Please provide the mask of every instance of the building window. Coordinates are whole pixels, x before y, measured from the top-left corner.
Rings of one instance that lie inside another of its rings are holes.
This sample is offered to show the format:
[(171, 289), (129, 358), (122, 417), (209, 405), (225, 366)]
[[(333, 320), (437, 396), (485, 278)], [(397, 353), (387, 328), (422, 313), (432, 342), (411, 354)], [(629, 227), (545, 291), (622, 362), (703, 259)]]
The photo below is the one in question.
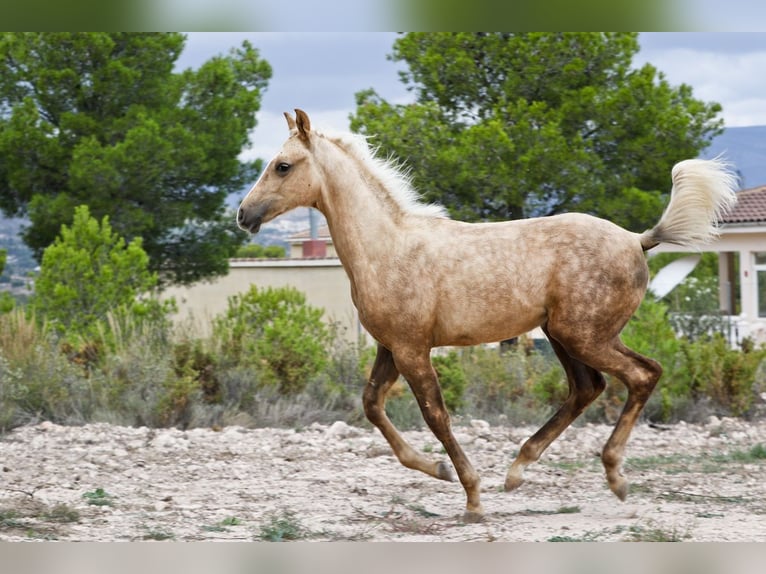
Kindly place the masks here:
[(766, 317), (766, 252), (755, 252), (755, 263), (754, 267), (756, 276), (756, 282), (758, 301), (758, 317)]

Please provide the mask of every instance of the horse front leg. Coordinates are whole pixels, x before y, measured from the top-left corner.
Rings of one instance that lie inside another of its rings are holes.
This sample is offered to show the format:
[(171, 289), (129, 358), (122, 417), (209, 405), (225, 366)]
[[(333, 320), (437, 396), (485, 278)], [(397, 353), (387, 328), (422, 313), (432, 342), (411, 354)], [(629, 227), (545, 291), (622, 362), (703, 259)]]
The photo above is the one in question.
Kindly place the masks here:
[[(420, 353), (409, 351), (394, 353), (394, 360), (397, 368), (408, 382), (417, 400), (425, 421), (438, 440), (442, 443), (456, 470), (467, 497), (466, 510), (464, 516), (464, 522), (476, 522), (482, 520), (484, 514), (480, 499), (480, 478), (452, 433), (450, 419), (439, 385), (437, 376), (430, 360), (430, 349)], [(442, 473), (448, 470), (444, 462), (436, 464), (436, 473), (425, 471), (442, 479)]]
[(443, 461), (432, 461), (421, 455), (404, 440), (385, 412), (385, 405), (386, 395), (399, 376), (399, 371), (395, 365), (391, 351), (382, 345), (378, 345), (377, 354), (368, 383), (363, 393), (363, 404), (365, 413), (369, 421), (379, 429), (388, 442), (398, 460), (406, 467), (420, 471), (443, 480), (453, 481), (454, 477), (448, 464)]

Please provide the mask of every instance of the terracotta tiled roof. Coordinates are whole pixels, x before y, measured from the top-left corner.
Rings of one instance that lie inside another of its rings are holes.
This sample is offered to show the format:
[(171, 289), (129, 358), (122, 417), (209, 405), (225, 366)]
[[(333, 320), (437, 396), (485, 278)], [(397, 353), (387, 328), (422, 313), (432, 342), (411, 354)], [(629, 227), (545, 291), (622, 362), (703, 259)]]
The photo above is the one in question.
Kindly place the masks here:
[(747, 223), (755, 223), (766, 222), (766, 185), (741, 191), (737, 194), (738, 200), (736, 206), (731, 212), (722, 218), (722, 223), (728, 224)]
[[(288, 238), (289, 241), (297, 241), (306, 240), (310, 239), (310, 231), (309, 229), (290, 235)], [(329, 227), (325, 225), (317, 227), (317, 237), (321, 239), (330, 239)]]

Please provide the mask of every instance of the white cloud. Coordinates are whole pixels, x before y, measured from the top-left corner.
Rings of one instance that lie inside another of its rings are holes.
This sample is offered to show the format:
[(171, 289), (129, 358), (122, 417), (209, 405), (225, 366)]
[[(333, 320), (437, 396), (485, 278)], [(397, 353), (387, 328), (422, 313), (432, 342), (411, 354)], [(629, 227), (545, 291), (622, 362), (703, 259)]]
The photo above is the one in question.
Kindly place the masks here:
[(642, 50), (633, 62), (637, 65), (649, 62), (666, 75), (667, 80), (673, 85), (687, 84), (691, 86), (695, 97), (704, 101), (714, 101), (720, 103), (723, 108), (722, 116), (727, 126), (766, 125), (766, 80), (763, 72), (766, 68), (766, 42), (762, 50), (738, 52), (730, 50), (718, 51), (713, 44), (707, 50), (679, 48)]
[[(248, 160), (259, 158), (269, 161), (279, 150), (289, 134), (286, 121), (283, 114), (270, 111), (260, 111), (258, 115), (258, 124), (251, 136), (251, 145), (239, 155), (241, 159)], [(327, 110), (315, 112), (305, 110), (309, 116), (312, 127), (318, 131), (333, 132), (349, 132), (349, 122), (348, 118), (349, 110)], [(285, 109), (283, 110), (293, 114), (293, 110)]]

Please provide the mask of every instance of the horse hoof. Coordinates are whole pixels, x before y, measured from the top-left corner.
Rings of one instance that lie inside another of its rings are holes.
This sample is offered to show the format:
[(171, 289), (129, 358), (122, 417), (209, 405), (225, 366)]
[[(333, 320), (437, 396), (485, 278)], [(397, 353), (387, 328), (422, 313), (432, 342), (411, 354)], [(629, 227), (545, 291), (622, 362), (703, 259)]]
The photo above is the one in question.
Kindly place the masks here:
[(612, 491), (620, 500), (624, 502), (627, 498), (629, 487), (628, 481), (624, 477), (619, 477), (619, 478), (609, 483), (609, 486)]
[(436, 472), (435, 476), (439, 479), (451, 482), (455, 482), (455, 477), (452, 471), (450, 466), (444, 461), (439, 461), (436, 466)]
[(479, 523), (484, 521), (484, 515), (483, 510), (474, 510), (472, 511), (466, 510), (463, 516), (463, 522), (467, 524)]
[(524, 481), (523, 477), (510, 475), (506, 477), (504, 485), (504, 491), (508, 492), (512, 491), (518, 488)]

